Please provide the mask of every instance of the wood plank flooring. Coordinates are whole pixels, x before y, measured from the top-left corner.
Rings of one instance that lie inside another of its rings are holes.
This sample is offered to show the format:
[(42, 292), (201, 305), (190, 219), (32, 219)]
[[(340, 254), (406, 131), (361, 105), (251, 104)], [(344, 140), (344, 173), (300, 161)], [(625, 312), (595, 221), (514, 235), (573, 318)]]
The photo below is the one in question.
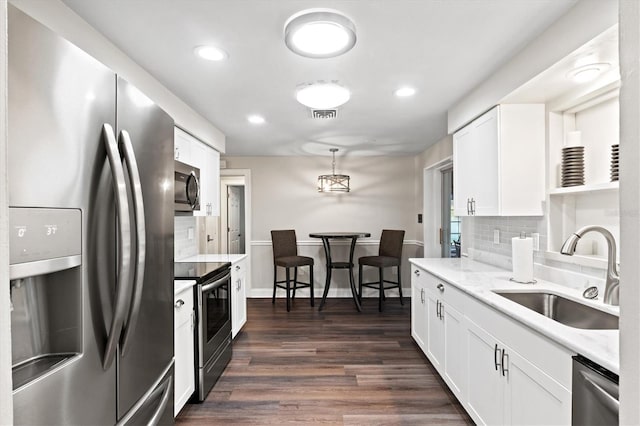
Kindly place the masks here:
[(351, 299), (328, 299), (323, 311), (310, 307), (308, 299), (296, 299), (287, 314), (284, 300), (279, 298), (273, 306), (270, 299), (248, 299), (248, 321), (233, 343), (233, 359), (203, 404), (187, 404), (175, 421), (180, 425), (260, 425), (283, 424), (306, 425), (434, 425), (441, 424), (464, 425), (473, 423), (410, 336), (410, 303), (407, 298), (403, 307), (396, 298), (386, 299), (383, 313), (377, 312), (377, 299), (363, 299), (363, 313), (358, 313)]

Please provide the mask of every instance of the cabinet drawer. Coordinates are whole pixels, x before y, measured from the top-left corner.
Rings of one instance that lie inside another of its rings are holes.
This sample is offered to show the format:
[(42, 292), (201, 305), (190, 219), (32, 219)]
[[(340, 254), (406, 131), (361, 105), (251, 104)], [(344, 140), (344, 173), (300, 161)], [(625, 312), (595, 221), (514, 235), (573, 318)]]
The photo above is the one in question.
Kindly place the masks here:
[(194, 306), (193, 289), (194, 288), (190, 287), (181, 292), (174, 296), (174, 324), (175, 328), (176, 328), (192, 320), (192, 313)]
[(438, 299), (442, 300), (447, 304), (462, 312), (464, 311), (464, 306), (469, 296), (446, 281), (442, 280), (431, 274), (423, 271), (423, 272), (426, 277), (426, 286), (428, 290), (438, 297)]

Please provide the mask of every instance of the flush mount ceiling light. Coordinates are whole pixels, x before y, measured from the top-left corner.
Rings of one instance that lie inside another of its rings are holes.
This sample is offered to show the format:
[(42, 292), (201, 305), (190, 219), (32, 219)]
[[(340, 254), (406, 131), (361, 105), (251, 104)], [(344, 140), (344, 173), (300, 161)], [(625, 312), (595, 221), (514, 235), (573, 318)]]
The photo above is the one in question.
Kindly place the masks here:
[(285, 43), (290, 50), (302, 56), (313, 58), (328, 58), (338, 56), (350, 50), (356, 44), (356, 31), (354, 23), (346, 16), (337, 11), (329, 9), (309, 9), (295, 14), (289, 18), (285, 24)]
[(226, 52), (220, 48), (213, 46), (199, 46), (194, 49), (194, 53), (199, 57), (206, 60), (213, 61), (218, 61), (225, 60), (228, 56), (227, 52)]
[(265, 122), (265, 118), (259, 115), (251, 115), (247, 117), (247, 120), (252, 124), (257, 125), (264, 124)]
[(306, 85), (298, 89), (296, 93), (296, 97), (297, 101), (306, 106), (313, 109), (331, 109), (340, 106), (349, 101), (351, 95), (349, 90), (335, 83), (318, 82)]
[(416, 89), (412, 87), (404, 86), (406, 87), (401, 87), (397, 89), (394, 93), (396, 97), (410, 97), (416, 94)]
[(332, 168), (332, 174), (322, 175), (318, 176), (318, 192), (350, 192), (350, 176), (335, 173), (335, 153), (339, 150), (336, 148), (331, 148), (330, 151), (333, 155)]
[(580, 83), (590, 81), (596, 78), (602, 73), (610, 68), (610, 63), (593, 63), (591, 64), (584, 65), (570, 71), (567, 75), (567, 77), (573, 79), (575, 82)]

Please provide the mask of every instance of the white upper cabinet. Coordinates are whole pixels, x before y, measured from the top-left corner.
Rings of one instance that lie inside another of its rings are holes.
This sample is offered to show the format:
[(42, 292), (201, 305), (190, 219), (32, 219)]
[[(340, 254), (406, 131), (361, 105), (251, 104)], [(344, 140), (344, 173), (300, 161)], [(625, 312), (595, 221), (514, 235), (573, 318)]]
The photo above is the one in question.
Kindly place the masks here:
[(458, 216), (540, 216), (544, 214), (543, 203), (545, 196), (545, 106), (541, 104), (506, 104), (495, 107), (455, 133), (453, 139), (454, 173), (454, 214)]
[(219, 152), (180, 129), (175, 127), (174, 149), (175, 159), (183, 163), (196, 167), (200, 170), (200, 209), (193, 212), (195, 216), (220, 216), (219, 190), (220, 186), (220, 156)]

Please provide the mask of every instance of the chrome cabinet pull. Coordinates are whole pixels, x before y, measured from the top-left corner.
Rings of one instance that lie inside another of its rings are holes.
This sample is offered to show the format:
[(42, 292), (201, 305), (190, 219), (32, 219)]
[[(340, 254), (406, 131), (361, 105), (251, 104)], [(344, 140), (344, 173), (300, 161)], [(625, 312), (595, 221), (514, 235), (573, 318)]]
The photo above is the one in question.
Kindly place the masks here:
[(470, 215), (471, 213), (470, 203), (470, 199), (468, 197), (467, 200), (467, 214)]
[(184, 300), (180, 299), (179, 299), (175, 302), (174, 306), (177, 308), (178, 308), (182, 307), (185, 303)]
[(417, 268), (415, 271), (414, 269), (414, 273), (416, 276), (420, 276), (420, 272)]
[[(507, 367), (507, 363), (509, 360), (508, 355), (504, 349), (502, 349), (501, 362), (501, 370), (502, 376), (505, 376), (505, 373), (509, 371)], [(505, 360), (506, 357), (506, 362)]]
[(500, 351), (499, 347), (498, 349), (498, 344), (495, 344), (494, 351), (494, 360), (495, 370), (498, 371), (498, 370), (501, 365), (502, 364), (498, 362), (498, 354)]
[(440, 292), (444, 292), (445, 288), (443, 284), (441, 283), (439, 283), (436, 287)]
[(475, 198), (471, 198), (471, 215), (475, 215), (476, 214), (475, 203), (476, 203), (474, 199)]
[(109, 124), (105, 123), (102, 131), (109, 164), (113, 178), (113, 187), (115, 195), (118, 228), (117, 241), (118, 264), (117, 273), (117, 281), (114, 310), (105, 347), (103, 361), (103, 369), (107, 370), (113, 362), (124, 323), (127, 308), (129, 301), (130, 288), (131, 282), (130, 278), (131, 258), (131, 228), (128, 199), (123, 168), (113, 128)]
[(440, 303), (440, 319), (443, 320), (444, 320), (444, 305), (441, 301)]
[(424, 289), (421, 289), (421, 302), (424, 306), (425, 300), (424, 293)]
[(239, 271), (241, 269), (240, 266), (236, 265), (235, 268), (236, 271)]
[(139, 314), (143, 291), (146, 256), (146, 230), (144, 204), (142, 193), (142, 186), (137, 162), (129, 134), (125, 129), (120, 132), (120, 142), (123, 148), (125, 162), (127, 166), (128, 173), (132, 188), (132, 197), (136, 236), (136, 256), (137, 260), (135, 264), (132, 300), (129, 308), (128, 319), (125, 321), (124, 334), (122, 341), (122, 353), (125, 357), (136, 327)]

